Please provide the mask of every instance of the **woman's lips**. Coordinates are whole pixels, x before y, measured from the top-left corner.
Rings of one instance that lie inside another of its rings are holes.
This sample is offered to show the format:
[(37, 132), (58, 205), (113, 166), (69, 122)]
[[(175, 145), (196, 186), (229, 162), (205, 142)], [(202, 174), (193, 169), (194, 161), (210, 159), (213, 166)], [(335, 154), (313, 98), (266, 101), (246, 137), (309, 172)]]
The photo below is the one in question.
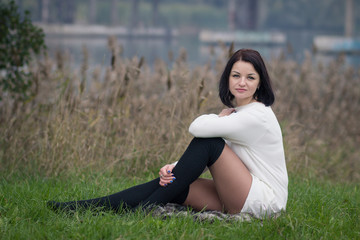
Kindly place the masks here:
[(237, 88), (236, 91), (239, 92), (245, 92), (247, 90), (242, 88)]

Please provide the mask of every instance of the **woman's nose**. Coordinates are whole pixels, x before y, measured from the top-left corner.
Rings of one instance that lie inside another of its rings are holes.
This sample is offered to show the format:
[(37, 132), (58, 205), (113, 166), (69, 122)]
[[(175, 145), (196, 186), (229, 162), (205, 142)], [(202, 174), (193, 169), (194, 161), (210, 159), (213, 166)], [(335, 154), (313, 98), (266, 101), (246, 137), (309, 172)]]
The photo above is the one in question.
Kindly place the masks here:
[(239, 80), (239, 85), (241, 85), (241, 86), (245, 85), (245, 78), (243, 77), (242, 76)]

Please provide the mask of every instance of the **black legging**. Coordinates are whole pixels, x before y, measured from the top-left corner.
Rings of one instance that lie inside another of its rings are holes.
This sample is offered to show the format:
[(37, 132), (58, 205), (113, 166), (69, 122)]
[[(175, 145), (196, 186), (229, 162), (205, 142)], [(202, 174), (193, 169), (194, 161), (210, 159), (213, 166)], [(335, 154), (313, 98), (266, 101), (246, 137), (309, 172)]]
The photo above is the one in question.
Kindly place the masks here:
[(172, 183), (165, 187), (159, 186), (159, 177), (149, 182), (135, 186), (114, 194), (103, 197), (93, 199), (59, 203), (61, 202), (48, 201), (48, 205), (55, 209), (61, 209), (74, 210), (78, 207), (85, 208), (100, 208), (108, 210), (113, 210), (117, 211), (122, 209), (122, 207), (129, 209), (133, 209), (139, 206), (146, 207), (154, 205), (163, 205), (167, 203), (176, 203), (181, 204), (186, 200), (189, 190), (190, 184), (196, 180), (202, 173), (206, 166), (209, 167), (218, 159), (223, 150), (225, 143), (222, 138), (193, 138), (193, 139), (173, 170), (173, 173), (176, 178)]

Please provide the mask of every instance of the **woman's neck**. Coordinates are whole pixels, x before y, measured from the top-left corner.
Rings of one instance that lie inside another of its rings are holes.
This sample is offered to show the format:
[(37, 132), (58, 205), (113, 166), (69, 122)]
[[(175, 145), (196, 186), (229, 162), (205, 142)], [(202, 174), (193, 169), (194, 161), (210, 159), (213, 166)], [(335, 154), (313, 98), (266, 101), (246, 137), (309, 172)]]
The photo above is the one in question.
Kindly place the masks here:
[(252, 98), (250, 101), (247, 101), (237, 102), (237, 106), (235, 107), (239, 107), (247, 105), (254, 102), (256, 102), (258, 101)]

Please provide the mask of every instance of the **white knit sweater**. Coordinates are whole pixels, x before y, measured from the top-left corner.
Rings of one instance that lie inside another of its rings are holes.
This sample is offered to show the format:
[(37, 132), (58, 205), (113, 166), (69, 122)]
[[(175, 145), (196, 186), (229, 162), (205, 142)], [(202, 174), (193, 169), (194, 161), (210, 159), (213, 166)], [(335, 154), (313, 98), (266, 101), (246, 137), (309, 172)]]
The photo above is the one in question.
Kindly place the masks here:
[(211, 137), (222, 137), (228, 145), (239, 157), (247, 167), (251, 173), (267, 184), (274, 192), (278, 206), (282, 209), (285, 209), (288, 195), (288, 178), (285, 160), (282, 135), (281, 129), (274, 113), (270, 107), (266, 107), (263, 103), (254, 102), (247, 105), (237, 107), (235, 112), (227, 116), (220, 117), (215, 114), (209, 114), (200, 116), (193, 121), (189, 127), (189, 131), (193, 136), (202, 138)]

